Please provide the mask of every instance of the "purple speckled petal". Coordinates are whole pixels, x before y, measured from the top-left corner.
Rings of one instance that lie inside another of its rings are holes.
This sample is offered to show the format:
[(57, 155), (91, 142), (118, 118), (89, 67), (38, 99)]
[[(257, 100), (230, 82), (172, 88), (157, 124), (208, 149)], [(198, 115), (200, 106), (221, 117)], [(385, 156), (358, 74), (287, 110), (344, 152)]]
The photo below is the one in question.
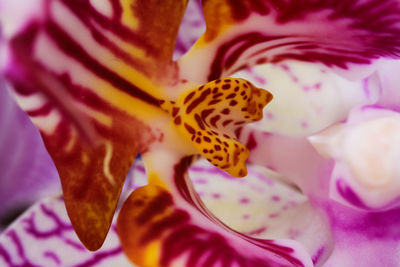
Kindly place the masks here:
[(41, 266), (74, 267), (82, 267), (99, 266), (106, 267), (110, 266), (127, 267), (132, 265), (125, 257), (120, 246), (115, 227), (110, 231), (102, 248), (95, 252), (89, 252), (81, 243), (75, 233), (66, 212), (64, 201), (59, 197), (57, 198), (49, 198), (38, 203), (27, 211), (0, 236), (0, 266), (22, 266), (37, 267)]
[[(0, 130), (0, 151), (1, 155), (0, 160), (0, 226), (1, 229), (1, 221), (30, 205), (37, 200), (47, 195), (56, 193), (61, 190), (56, 170), (43, 144), (38, 131), (33, 125), (27, 116), (14, 102), (9, 94), (0, 78)], [(7, 220), (2, 223), (6, 224)]]

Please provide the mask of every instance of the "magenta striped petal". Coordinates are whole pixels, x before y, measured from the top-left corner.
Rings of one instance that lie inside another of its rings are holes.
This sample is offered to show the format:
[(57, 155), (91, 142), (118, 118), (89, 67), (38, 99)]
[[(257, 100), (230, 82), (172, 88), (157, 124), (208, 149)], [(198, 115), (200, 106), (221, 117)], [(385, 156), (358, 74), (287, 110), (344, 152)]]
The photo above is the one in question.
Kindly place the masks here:
[(103, 247), (98, 251), (93, 253), (86, 250), (77, 237), (69, 220), (66, 212), (64, 203), (61, 198), (48, 198), (38, 203), (27, 211), (0, 236), (0, 266), (56, 266), (61, 267), (116, 266), (127, 267), (132, 265), (125, 257), (122, 252), (114, 225), (112, 227)]
[[(180, 61), (181, 70), (183, 75), (198, 81), (212, 80), (229, 75), (241, 69), (265, 62), (277, 63), (288, 59), (312, 62), (319, 62), (331, 67), (346, 69), (350, 68), (352, 64), (369, 64), (374, 59), (381, 57), (398, 57), (400, 50), (399, 34), (400, 4), (399, 0), (391, 0), (387, 1), (373, 0), (362, 1), (358, 0), (344, 1), (307, 0), (273, 1), (268, 0), (246, 1), (225, 1), (204, 1), (203, 6), (207, 28), (206, 32), (189, 54)], [(210, 66), (196, 73), (186, 73), (187, 68), (192, 63)]]
[[(165, 164), (160, 163), (155, 166), (148, 163), (154, 161), (148, 155), (144, 157), (146, 166), (154, 166), (150, 171), (150, 184), (135, 190), (124, 203), (119, 216), (117, 226), (123, 248), (128, 257), (139, 266), (181, 266), (216, 266), (220, 265), (237, 266), (312, 266), (311, 259), (308, 254), (300, 244), (292, 240), (281, 239), (261, 239), (234, 231), (219, 221), (214, 215), (209, 212), (195, 192), (192, 184), (188, 178), (186, 172), (191, 162), (191, 158), (184, 158), (175, 164), (171, 165), (172, 169), (166, 168)], [(162, 176), (162, 183), (156, 184), (154, 178), (155, 172)], [(163, 169), (163, 174), (157, 171)]]

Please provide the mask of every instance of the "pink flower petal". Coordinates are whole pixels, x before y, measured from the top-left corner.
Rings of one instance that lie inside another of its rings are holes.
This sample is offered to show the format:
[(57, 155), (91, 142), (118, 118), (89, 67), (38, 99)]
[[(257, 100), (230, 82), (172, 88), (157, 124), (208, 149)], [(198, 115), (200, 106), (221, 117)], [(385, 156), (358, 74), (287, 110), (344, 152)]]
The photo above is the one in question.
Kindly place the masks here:
[[(398, 38), (400, 31), (399, 25), (400, 15), (400, 4), (398, 0), (383, 1), (377, 0), (360, 0), (342, 1), (308, 0), (272, 1), (268, 0), (258, 1), (239, 0), (235, 1), (226, 0), (222, 1), (203, 1), (203, 7), (207, 29), (206, 32), (191, 51), (179, 61), (182, 74), (190, 80), (198, 81), (202, 83), (229, 75), (241, 69), (265, 62), (278, 63), (284, 60), (295, 60), (311, 62), (319, 62), (331, 67), (349, 69), (352, 64), (367, 64), (380, 57), (398, 57), (400, 45)], [(188, 73), (188, 67), (192, 64), (210, 66), (194, 73)]]

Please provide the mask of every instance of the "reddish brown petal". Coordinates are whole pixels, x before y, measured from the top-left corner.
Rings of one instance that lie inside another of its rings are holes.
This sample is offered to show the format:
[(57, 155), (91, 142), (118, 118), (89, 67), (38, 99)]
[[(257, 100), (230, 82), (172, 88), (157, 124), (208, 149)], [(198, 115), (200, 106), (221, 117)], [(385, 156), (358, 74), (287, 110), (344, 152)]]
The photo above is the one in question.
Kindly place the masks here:
[[(143, 39), (135, 29), (127, 27), (121, 17), (121, 12), (134, 12), (135, 8), (122, 9), (118, 1), (109, 1), (109, 10), (94, 6), (95, 1), (61, 1), (43, 1), (43, 6), (38, 6), (20, 27), (9, 27), (13, 20), (3, 20), (5, 31), (2, 50), (4, 57), (2, 72), (14, 90), (16, 98), (21, 106), (28, 114), (41, 132), (47, 148), (55, 163), (60, 175), (68, 212), (77, 233), (87, 248), (94, 250), (100, 247), (107, 233), (119, 196), (124, 179), (137, 153), (146, 150), (148, 144), (156, 138), (143, 120), (163, 114), (158, 108), (159, 100), (157, 96), (159, 89), (148, 78), (155, 68), (154, 60), (164, 60), (167, 56), (167, 52), (158, 52), (158, 48), (149, 43), (151, 38), (147, 37)], [(168, 44), (161, 42), (164, 48), (171, 44), (170, 40)], [(156, 4), (155, 11), (163, 8)], [(176, 6), (179, 10), (183, 8), (183, 4)], [(132, 2), (128, 0), (128, 6), (132, 7)]]

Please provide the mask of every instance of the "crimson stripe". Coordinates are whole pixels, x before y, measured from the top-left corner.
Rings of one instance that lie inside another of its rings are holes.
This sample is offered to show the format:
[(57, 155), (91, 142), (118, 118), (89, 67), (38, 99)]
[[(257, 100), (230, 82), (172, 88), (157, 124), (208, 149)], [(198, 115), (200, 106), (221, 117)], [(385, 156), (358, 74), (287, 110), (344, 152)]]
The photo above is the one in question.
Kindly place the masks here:
[(192, 112), (192, 110), (205, 100), (206, 97), (211, 93), (211, 89), (209, 87), (207, 90), (203, 91), (199, 97), (193, 100), (189, 106), (187, 107), (186, 112), (188, 114)]
[[(247, 33), (236, 37), (231, 40), (220, 46), (212, 63), (211, 66), (210, 72), (208, 76), (208, 81), (217, 80), (222, 74), (225, 62), (224, 61), (225, 56), (226, 56), (230, 49), (239, 43), (244, 41), (248, 42), (250, 39), (253, 45), (259, 42), (264, 42), (286, 38), (285, 36), (264, 36), (258, 32), (250, 32), (252, 33)], [(235, 55), (236, 57), (239, 55)]]
[(142, 224), (147, 222), (148, 221), (154, 216), (160, 213), (173, 204), (172, 196), (168, 193), (164, 192), (155, 197), (151, 202), (146, 205), (144, 210), (139, 214), (136, 220), (137, 224)]
[(145, 50), (148, 54), (152, 55), (156, 55), (157, 53), (156, 49), (152, 47), (149, 43), (138, 34), (122, 24), (122, 15), (123, 11), (120, 5), (118, 0), (112, 0), (112, 5), (114, 13), (111, 20), (105, 16), (95, 10), (88, 1), (76, 0), (62, 0), (63, 4), (73, 13), (90, 29), (94, 29), (92, 24), (92, 20), (93, 20), (102, 27), (107, 30), (111, 31), (124, 41), (132, 44), (135, 46)]
[(166, 217), (161, 219), (161, 220), (151, 224), (146, 232), (141, 239), (141, 243), (144, 244), (149, 242), (157, 238), (165, 231), (169, 229), (172, 229), (176, 227), (189, 221), (190, 217), (187, 212), (186, 212), (182, 210), (176, 210), (171, 214)]
[(34, 110), (26, 111), (27, 115), (32, 117), (39, 116), (43, 116), (47, 115), (51, 112), (53, 105), (52, 106), (49, 102), (41, 107)]
[(146, 92), (142, 90), (130, 83), (114, 72), (100, 64), (97, 60), (93, 58), (77, 43), (62, 29), (54, 23), (49, 21), (46, 25), (46, 30), (49, 35), (54, 41), (58, 48), (62, 50), (66, 55), (73, 58), (84, 65), (85, 67), (96, 75), (101, 79), (105, 79), (115, 87), (142, 101), (154, 106), (159, 106), (159, 100)]

